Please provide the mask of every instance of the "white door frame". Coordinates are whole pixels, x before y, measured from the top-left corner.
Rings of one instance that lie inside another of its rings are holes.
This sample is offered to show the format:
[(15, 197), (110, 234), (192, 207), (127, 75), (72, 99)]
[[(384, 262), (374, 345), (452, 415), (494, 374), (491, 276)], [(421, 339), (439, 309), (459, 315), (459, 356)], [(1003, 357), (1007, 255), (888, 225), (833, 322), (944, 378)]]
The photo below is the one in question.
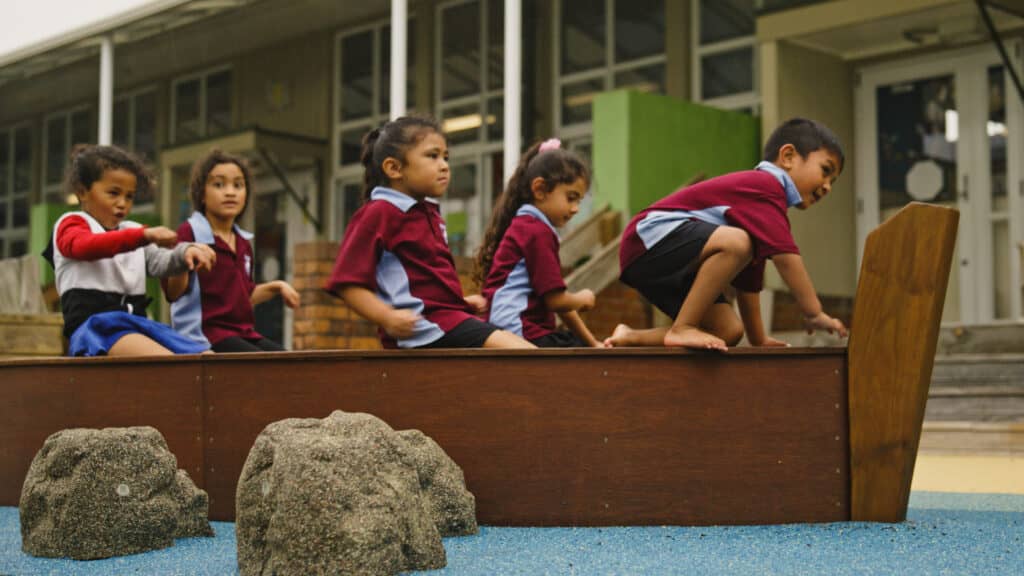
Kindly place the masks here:
[[(993, 323), (993, 255), (991, 249), (991, 194), (980, 192), (990, 190), (989, 148), (985, 139), (987, 68), (1003, 64), (994, 46), (987, 44), (978, 47), (887, 63), (858, 70), (859, 81), (855, 93), (856, 131), (855, 146), (856, 162), (858, 269), (867, 234), (880, 223), (879, 207), (876, 102), (876, 90), (879, 86), (945, 75), (954, 75), (959, 123), (959, 137), (957, 149), (957, 203), (961, 213), (958, 241), (960, 276), (960, 323)], [(1007, 188), (1009, 234), (1014, 247), (1022, 240), (1022, 220), (1021, 207), (1024, 185), (1021, 162), (1008, 161)], [(1021, 158), (1024, 124), (1021, 102), (1011, 81), (1007, 81), (1005, 94), (1009, 132), (1007, 158)], [(1015, 322), (1021, 319), (1021, 270), (1019, 254), (1014, 250), (1010, 255), (1010, 279), (1013, 290), (1011, 315)], [(1020, 68), (1019, 58), (1015, 65)]]

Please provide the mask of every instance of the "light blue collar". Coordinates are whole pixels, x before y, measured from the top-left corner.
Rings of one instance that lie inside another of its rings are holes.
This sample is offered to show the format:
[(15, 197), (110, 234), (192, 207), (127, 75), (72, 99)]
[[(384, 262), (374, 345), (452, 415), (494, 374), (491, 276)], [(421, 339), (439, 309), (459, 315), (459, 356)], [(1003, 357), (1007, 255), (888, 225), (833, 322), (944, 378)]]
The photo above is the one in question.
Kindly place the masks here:
[(545, 223), (557, 236), (558, 232), (544, 213), (533, 204), (523, 204), (517, 211), (515, 216), (528, 215), (535, 217)]
[(754, 169), (765, 171), (776, 177), (785, 190), (788, 206), (792, 207), (800, 204), (803, 200), (792, 179), (786, 171), (770, 161), (761, 161)]
[(401, 192), (387, 187), (377, 186), (371, 191), (370, 200), (383, 200), (392, 204), (403, 212), (408, 212), (408, 210), (418, 202), (415, 199)]
[[(189, 217), (188, 221), (192, 229), (194, 238), (197, 243), (212, 245), (215, 244), (215, 240), (211, 225), (205, 215), (198, 211), (196, 211)], [(253, 234), (240, 228), (237, 223), (233, 225), (234, 232), (249, 242), (253, 238)]]

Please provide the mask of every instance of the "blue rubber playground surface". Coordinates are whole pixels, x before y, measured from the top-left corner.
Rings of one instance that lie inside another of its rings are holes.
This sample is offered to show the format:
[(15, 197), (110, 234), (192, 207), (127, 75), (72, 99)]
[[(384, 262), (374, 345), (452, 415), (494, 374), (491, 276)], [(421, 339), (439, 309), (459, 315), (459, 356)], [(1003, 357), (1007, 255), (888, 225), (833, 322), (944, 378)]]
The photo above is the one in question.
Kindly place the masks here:
[[(906, 522), (898, 524), (854, 523), (727, 527), (528, 528), (483, 527), (477, 536), (445, 539), (448, 567), (422, 575), (551, 575), (724, 574), (736, 575), (793, 574), (948, 574), (995, 575), (1024, 574), (1024, 495), (966, 494), (938, 492), (914, 492)], [(179, 539), (173, 548), (131, 556), (87, 562), (30, 557), (22, 552), (17, 508), (0, 507), (0, 575), (237, 575), (234, 524), (214, 522), (215, 538)]]

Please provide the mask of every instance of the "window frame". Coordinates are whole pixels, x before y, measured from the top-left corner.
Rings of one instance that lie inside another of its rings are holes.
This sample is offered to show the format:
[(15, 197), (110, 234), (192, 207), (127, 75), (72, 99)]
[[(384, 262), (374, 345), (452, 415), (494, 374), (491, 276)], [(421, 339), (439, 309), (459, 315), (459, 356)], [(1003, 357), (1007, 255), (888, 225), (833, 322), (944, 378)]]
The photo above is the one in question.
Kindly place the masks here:
[[(119, 93), (114, 100), (114, 106), (123, 101), (128, 100), (129, 104), (128, 121), (129, 121), (127, 146), (129, 151), (139, 157), (136, 146), (137, 132), (137, 100), (139, 96), (151, 93), (156, 101), (154, 120), (154, 146), (153, 157), (143, 159), (146, 166), (151, 169), (158, 165), (157, 157), (159, 153), (158, 124), (159, 107), (158, 102), (158, 87), (155, 83)], [(152, 201), (144, 203), (137, 203), (133, 205), (132, 211), (136, 213), (156, 213), (158, 203), (157, 196), (159, 190), (154, 190)]]
[[(702, 45), (700, 39), (700, 0), (691, 0), (691, 95), (692, 101), (727, 110), (736, 110), (750, 108), (753, 115), (759, 115), (761, 106), (761, 96), (759, 92), (760, 76), (759, 46), (755, 34), (737, 37)], [(728, 53), (749, 47), (751, 50), (752, 90), (706, 99), (702, 95), (703, 82), (702, 73), (702, 62), (704, 57)], [(753, 6), (755, 20), (757, 15), (756, 6)], [(756, 4), (756, 0), (751, 0), (752, 4)]]
[[(68, 203), (68, 199), (60, 194), (64, 183), (63, 176), (55, 183), (47, 183), (47, 171), (49, 160), (49, 145), (50, 141), (49, 124), (51, 120), (61, 117), (65, 119), (64, 134), (64, 156), (61, 160), (61, 165), (65, 166), (72, 147), (75, 143), (71, 142), (72, 136), (72, 129), (71, 116), (82, 111), (95, 112), (91, 104), (84, 103), (45, 114), (43, 119), (41, 140), (42, 152), (39, 177), (40, 202), (48, 202), (50, 194), (55, 194), (53, 198), (60, 198), (62, 203)], [(94, 142), (97, 136), (98, 126), (92, 121), (91, 126), (90, 142)], [(91, 120), (95, 120), (94, 116)]]
[[(555, 0), (552, 22), (553, 52), (552, 72), (553, 100), (553, 124), (555, 133), (562, 139), (585, 139), (592, 134), (592, 120), (564, 125), (562, 116), (563, 92), (566, 86), (588, 80), (601, 79), (602, 83), (601, 93), (616, 89), (615, 76), (621, 73), (646, 68), (659, 64), (663, 66), (667, 84), (667, 53), (668, 23), (666, 19), (665, 44), (661, 53), (630, 60), (619, 62), (615, 60), (615, 35), (616, 31), (615, 12), (616, 2), (629, 0), (604, 0), (606, 36), (604, 50), (604, 64), (589, 70), (562, 75), (561, 71), (563, 46), (561, 37), (562, 7), (563, 0)], [(663, 10), (671, 0), (664, 0)]]
[[(234, 66), (230, 63), (226, 63), (174, 78), (170, 81), (170, 123), (168, 129), (168, 142), (173, 145), (197, 141), (208, 137), (208, 114), (207, 89), (209, 77), (227, 71), (232, 72), (230, 106), (231, 126), (235, 125), (237, 109), (236, 92), (237, 77), (234, 70)], [(177, 96), (176, 92), (179, 84), (199, 79), (199, 134), (196, 139), (183, 142), (179, 142), (177, 136)]]
[[(26, 254), (28, 248), (29, 232), (31, 227), (30, 214), (26, 214), (26, 225), (21, 227), (14, 227), (14, 207), (16, 200), (25, 198), (27, 210), (31, 210), (35, 173), (31, 168), (34, 154), (32, 126), (31, 121), (21, 121), (0, 127), (0, 132), (7, 141), (9, 158), (7, 174), (0, 174), (0, 178), (6, 180), (8, 195), (0, 198), (0, 202), (7, 206), (7, 222), (3, 222), (0, 228), (0, 237), (3, 241), (3, 245), (0, 249), (0, 259), (11, 257), (17, 257), (24, 254), (13, 255), (11, 251), (12, 242), (22, 241), (26, 242)], [(27, 188), (20, 190), (15, 190), (15, 136), (18, 130), (28, 128), (28, 148), (30, 156), (29, 161), (29, 183)]]

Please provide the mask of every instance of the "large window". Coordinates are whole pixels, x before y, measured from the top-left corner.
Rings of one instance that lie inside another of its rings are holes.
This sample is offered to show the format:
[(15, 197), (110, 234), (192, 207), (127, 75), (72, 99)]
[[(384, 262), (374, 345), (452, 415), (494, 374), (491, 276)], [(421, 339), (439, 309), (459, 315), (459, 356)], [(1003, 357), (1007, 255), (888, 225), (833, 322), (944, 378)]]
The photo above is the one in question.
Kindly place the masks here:
[(503, 138), (504, 56), (504, 2), (500, 0), (459, 0), (439, 5), (436, 34), (437, 41), (436, 98), (438, 114), (442, 121), (451, 147), (466, 143), (501, 142)]
[(178, 144), (219, 135), (233, 128), (233, 74), (230, 68), (223, 67), (176, 79), (172, 82), (171, 95), (171, 121), (170, 142)]
[(693, 99), (719, 108), (757, 112), (760, 102), (757, 90), (757, 60), (755, 34), (755, 0), (698, 0), (693, 2), (694, 44), (693, 49)]
[[(123, 94), (115, 100), (113, 108), (112, 144), (133, 152), (149, 165), (155, 164), (156, 144), (156, 94), (155, 89), (150, 88)], [(153, 205), (152, 188), (148, 195), (136, 195), (135, 200), (136, 209)]]
[(556, 37), (557, 57), (555, 63), (556, 92), (555, 112), (560, 133), (564, 136), (589, 133), (592, 99), (600, 92), (620, 88), (659, 93), (665, 92), (665, 0), (559, 0), (556, 9)]
[[(372, 25), (339, 34), (337, 41), (337, 109), (338, 165), (343, 166), (359, 165), (363, 134), (388, 120), (390, 105), (390, 25), (383, 21)], [(415, 29), (414, 20), (408, 20), (406, 106), (411, 107), (415, 91)]]
[(29, 215), (29, 202), (32, 185), (32, 146), (31, 131), (28, 125), (0, 128), (0, 258), (15, 257), (25, 254), (27, 250)]
[(96, 143), (96, 123), (94, 111), (89, 106), (83, 106), (48, 115), (44, 121), (43, 140), (44, 159), (43, 168), (43, 202), (63, 203), (67, 201), (63, 188), (63, 180), (64, 172), (71, 150), (75, 145)]
[[(335, 139), (336, 160), (333, 223), (334, 236), (339, 240), (348, 221), (361, 204), (363, 167), (360, 163), (363, 136), (371, 129), (381, 125), (389, 118), (390, 104), (390, 64), (391, 30), (389, 22), (383, 21), (339, 33), (336, 39), (336, 66)], [(411, 109), (415, 93), (415, 19), (409, 18), (407, 26), (406, 106)]]

